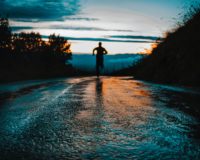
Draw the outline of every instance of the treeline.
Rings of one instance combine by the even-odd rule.
[[[47,41],[44,41],[39,33],[32,32],[30,33],[12,33],[10,28],[8,18],[0,18],[0,82],[5,82],[18,80],[31,79],[52,77],[59,76],[65,76],[73,74],[74,71],[71,65],[66,65],[66,61],[70,59],[72,54],[70,50],[70,45],[67,40],[61,37],[54,34],[50,35]]]
[[[125,72],[130,75],[131,73],[135,78],[140,79],[152,81],[160,83],[167,83],[184,85],[195,86],[200,86],[200,46],[199,48],[200,42],[200,10],[197,6],[197,8],[191,8],[190,12],[185,16],[185,18],[179,26],[178,28],[168,33],[166,37],[163,41],[159,43],[157,47],[153,50],[151,55],[147,56],[143,59],[135,66],[126,70]]]

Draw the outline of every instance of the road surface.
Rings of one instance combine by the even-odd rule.
[[[0,85],[0,159],[49,159],[136,159],[200,159],[200,134],[199,119],[195,115],[198,111],[191,111],[190,108],[199,107],[200,92],[186,88],[158,85],[134,80],[129,77],[102,77],[98,79],[95,77],[86,77],[82,78],[75,78],[20,82],[8,84]]]

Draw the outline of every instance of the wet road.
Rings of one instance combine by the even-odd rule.
[[[199,107],[200,92],[190,89],[169,86],[159,85],[133,80],[128,77],[104,77],[97,79],[94,77],[86,77],[84,78],[75,78],[20,82],[7,85],[0,85],[0,159],[83,159],[186,159],[200,159],[200,122],[196,115],[200,115],[197,110],[189,108],[195,108]]]

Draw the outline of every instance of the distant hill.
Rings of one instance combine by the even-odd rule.
[[[123,54],[109,55],[109,54],[104,56],[104,67],[105,65],[103,72],[105,74],[110,74],[116,71],[127,68],[131,66],[136,63],[143,58],[143,55],[135,54]],[[84,72],[87,72],[93,74],[95,73],[95,67],[96,63],[95,56],[94,56],[91,54],[73,54],[72,56],[72,60],[68,62],[71,63],[73,67]]]
[[[200,10],[195,10],[196,12],[195,14],[190,16],[190,19],[186,21],[179,27],[174,31],[168,34],[166,38],[153,50],[152,54],[148,56],[141,61],[135,66],[128,69],[127,73],[134,75],[135,78],[153,81],[161,83],[174,83],[183,85],[196,86],[200,86]]]

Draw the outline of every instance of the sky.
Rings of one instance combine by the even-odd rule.
[[[10,24],[14,32],[30,32],[32,31],[39,32],[45,37],[53,33],[55,33],[67,38],[71,44],[71,48],[74,53],[91,53],[93,48],[96,47],[99,41],[103,41],[103,46],[107,49],[110,54],[129,53],[139,53],[151,48],[152,45],[158,37],[163,37],[164,33],[176,27],[178,21],[180,21],[181,16],[191,5],[199,2],[200,0],[55,0],[22,0],[18,1],[14,0],[0,0],[0,15],[7,15],[10,19]]]

